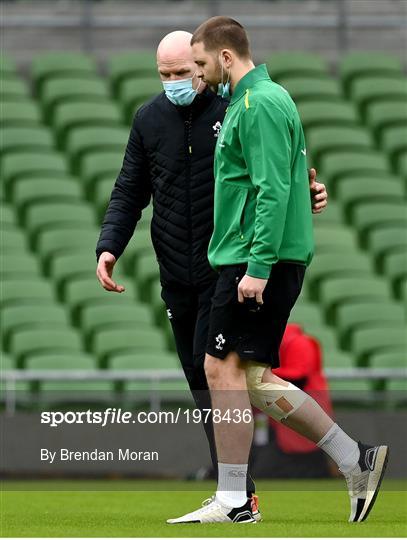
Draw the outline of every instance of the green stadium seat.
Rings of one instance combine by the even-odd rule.
[[[180,369],[180,364],[176,355],[171,353],[166,352],[162,353],[141,354],[137,353],[133,354],[122,353],[112,356],[109,368],[122,371],[133,370],[146,370],[157,369],[178,373]],[[126,391],[126,398],[136,401],[149,398],[151,391],[158,391],[162,392],[161,397],[166,402],[171,396],[176,399],[170,392],[177,391],[189,392],[188,384],[184,378],[183,380],[169,381],[162,380],[162,381],[153,380],[134,381],[124,380],[120,386],[120,389]],[[169,394],[164,393],[169,391]]]
[[[136,328],[150,328],[154,326],[151,310],[149,305],[139,303],[131,305],[111,305],[108,310],[101,310],[99,306],[92,305],[84,307],[81,314],[80,327],[87,339],[92,338],[95,332],[105,329],[112,328],[125,328],[129,327]]]
[[[401,291],[401,298],[407,307],[407,302],[407,278],[403,278],[401,281],[400,289]],[[407,314],[407,308],[406,306],[406,312]]]
[[[30,402],[29,388],[29,383],[22,381],[14,382],[13,387],[16,392],[14,394],[14,398],[16,399],[17,405],[21,404],[25,404]],[[16,369],[16,365],[14,357],[0,350],[0,372],[5,372]],[[4,403],[6,400],[6,396],[7,382],[0,378],[0,403]]]
[[[79,278],[73,279],[68,282],[63,290],[64,301],[70,308],[73,322],[77,325],[81,315],[81,311],[84,307],[92,305],[98,305],[102,309],[109,310],[110,305],[133,305],[138,298],[135,290],[127,280],[121,282],[127,290],[123,293],[116,293],[104,290],[98,281],[95,273],[94,279],[86,278]]]
[[[32,76],[37,94],[41,95],[42,88],[45,81],[52,77],[68,78],[66,77],[77,78],[92,79],[96,77],[96,66],[95,61],[91,57],[79,52],[59,52],[50,52],[44,53],[36,57],[32,62]]]
[[[153,77],[145,78],[136,77],[127,79],[122,83],[118,94],[118,98],[123,107],[125,118],[128,123],[131,123],[135,113],[140,106],[148,100],[164,91],[162,84],[156,73]]]
[[[1,53],[0,56],[0,76],[2,79],[13,78],[16,76],[16,66],[14,61],[9,57],[8,56]]]
[[[24,127],[28,128],[33,127],[37,127],[42,124],[42,120],[39,108],[36,102],[28,100],[23,102],[9,103],[8,102],[7,107],[0,107],[0,123],[1,129],[11,127]]]
[[[309,129],[307,133],[307,147],[311,152],[313,161],[318,164],[321,157],[326,153],[336,151],[360,151],[371,150],[373,147],[373,142],[371,134],[365,128],[358,126],[349,127],[347,126],[337,126],[333,127],[317,127]]]
[[[329,387],[331,395],[336,402],[340,401],[351,402],[356,401],[360,407],[360,402],[363,398],[367,401],[370,402],[373,397],[371,383],[368,379],[361,379],[337,379],[329,380]]]
[[[92,198],[92,202],[96,209],[97,216],[99,221],[102,222],[109,202],[114,185],[116,179],[110,175],[109,175],[104,178],[99,179],[97,183],[93,186],[94,195]],[[126,252],[128,251],[126,247]]]
[[[95,331],[91,345],[91,351],[99,358],[100,364],[103,368],[110,364],[109,360],[111,356],[120,352],[134,353],[151,352],[160,352],[166,350],[166,343],[164,333],[155,327],[147,328],[139,328],[107,328]]]
[[[33,256],[30,252],[23,252],[8,253],[7,255],[2,257],[0,268],[1,279],[28,279],[33,276],[40,276],[40,269],[37,258]]]
[[[85,185],[85,188],[88,194],[94,194],[96,186],[100,179],[111,178],[112,182],[112,188],[122,166],[124,156],[124,152],[92,152],[84,156],[81,162],[81,167],[80,174]]]
[[[330,350],[325,354],[323,354],[323,368],[333,368],[350,369],[355,367],[354,359],[353,359],[352,355],[343,352],[338,350]]]
[[[315,81],[314,77],[289,77],[286,79],[280,79],[279,84],[285,88],[295,102],[312,101],[320,100],[327,101],[332,100],[333,102],[342,100],[343,99],[340,86],[336,80],[327,78]]]
[[[141,255],[138,258],[135,273],[135,278],[139,291],[140,299],[146,302],[150,301],[151,297],[151,291],[152,283],[157,279],[159,274],[158,263],[155,254],[147,253]]]
[[[407,153],[407,126],[396,126],[384,130],[382,134],[382,146],[391,158],[391,162],[394,166],[393,167],[394,171],[398,171],[398,159],[403,153]]]
[[[15,305],[38,305],[54,303],[56,300],[55,295],[48,281],[33,277],[27,280],[15,279],[3,280],[2,287],[2,293],[0,299],[0,303],[1,307]]]
[[[80,163],[81,158],[88,153],[93,152],[103,153],[106,152],[114,152],[121,153],[124,157],[124,153],[129,136],[129,132],[127,128],[117,127],[104,128],[102,127],[87,127],[85,128],[79,128],[71,130],[67,140],[66,151],[69,156],[74,171],[78,172],[81,168]]]
[[[307,334],[314,338],[321,346],[322,352],[324,357],[328,357],[328,355],[332,354],[337,354],[338,350],[338,346],[336,336],[333,330],[327,326],[321,326],[313,327],[309,325],[305,325],[303,327]]]
[[[319,326],[324,326],[324,322],[322,313],[317,304],[306,302],[308,303],[296,303],[290,314],[289,323],[296,323],[304,326],[311,323],[314,327]]]
[[[53,303],[42,305],[13,305],[6,307],[1,310],[2,323],[1,331],[4,350],[9,350],[10,338],[13,332],[28,329],[65,329],[70,327],[70,323],[67,311],[59,304]]]
[[[181,366],[177,355],[164,351],[162,351],[149,353],[149,352],[134,353],[132,354],[120,352],[112,356],[109,365],[110,369],[119,370],[149,370],[153,369],[168,370],[179,370]]]
[[[362,152],[332,152],[321,157],[321,169],[324,177],[332,194],[335,195],[337,185],[342,178],[350,176],[367,176],[380,178],[384,178],[390,174],[389,163],[383,155],[373,151],[366,151]]]
[[[386,381],[386,390],[391,393],[395,393],[392,397],[397,401],[401,401],[405,406],[406,401],[407,383],[407,379],[390,379]]]
[[[1,103],[5,104],[11,102],[16,102],[27,101],[29,98],[28,88],[22,80],[13,78],[7,79],[2,78],[0,85],[0,97]]]
[[[62,352],[76,351],[78,352],[82,351],[82,344],[80,336],[75,330],[68,327],[64,329],[54,329],[50,328],[42,329],[26,329],[17,331],[12,334],[10,340],[10,351],[15,357],[19,368],[24,367],[26,356],[36,353],[45,353],[47,350],[53,354],[58,350]]]
[[[367,77],[389,77],[400,78],[402,75],[402,66],[400,60],[394,56],[379,52],[370,51],[368,52],[358,52],[350,52],[343,58],[340,64],[340,75],[346,92],[349,93],[351,85],[356,78]]]
[[[382,299],[381,301],[372,301],[348,302],[338,306],[336,314],[336,326],[340,341],[341,347],[348,349],[350,345],[350,337],[354,331],[372,323],[383,325],[383,327],[390,327],[394,325],[399,325],[405,322],[405,316],[403,308],[400,304],[390,301],[386,301]]]
[[[41,126],[27,128],[21,127],[10,127],[2,129],[2,136],[0,139],[0,152],[2,159],[8,152],[41,152],[48,153],[54,150],[54,143],[52,133],[49,129]]]
[[[360,123],[356,108],[350,103],[347,102],[318,101],[314,102],[303,102],[298,104],[298,109],[303,126],[305,130],[312,128],[325,126],[326,127],[340,126],[349,127],[357,127]]]
[[[300,77],[312,77],[315,79],[324,79],[328,77],[326,61],[322,56],[301,51],[288,51],[286,52],[277,52],[269,56],[266,60],[266,64],[271,77],[275,81],[291,76]]]
[[[398,79],[370,77],[363,78],[355,80],[351,88],[352,99],[356,102],[363,117],[365,116],[366,109],[370,104],[382,101],[399,101],[401,106],[403,101],[407,101],[407,78],[402,78]]]
[[[372,202],[360,203],[355,206],[352,215],[352,221],[359,232],[362,244],[366,246],[366,239],[373,229],[384,226],[390,226],[403,227],[407,226],[407,212],[405,203],[402,200],[397,203],[381,202]]]
[[[3,350],[0,350],[0,372],[11,370],[15,369],[15,365],[14,358],[8,354]],[[0,394],[2,397],[4,385],[3,387],[3,383],[1,380],[0,385],[1,390]]]
[[[307,282],[310,299],[319,300],[319,292],[324,281],[333,277],[347,276],[368,277],[372,276],[373,272],[371,263],[368,256],[358,251],[348,251],[345,258],[343,252],[331,252],[319,254],[316,259],[315,264],[311,265],[307,273]]]
[[[400,300],[401,296],[401,292],[402,280],[407,277],[407,247],[404,247],[404,249],[400,249],[387,254],[384,258],[383,265],[384,273],[387,278],[391,280],[395,297]]]
[[[40,403],[56,402],[61,403],[76,401],[87,402],[92,401],[111,401],[114,399],[113,390],[113,384],[109,381],[91,381],[84,379],[72,380],[58,380],[48,381],[41,380],[33,384],[34,389],[38,390]],[[93,371],[97,368],[95,359],[92,356],[82,352],[70,351],[67,355],[57,350],[44,354],[34,354],[27,357],[26,362],[26,369],[33,371],[51,370],[76,371],[80,376],[80,372],[86,370]],[[39,373],[39,380],[42,375]]]
[[[4,228],[9,229],[13,229],[17,226],[15,213],[13,208],[6,203],[2,202],[0,204],[0,217],[1,229],[3,230]]]
[[[74,128],[85,127],[118,127],[122,126],[122,120],[119,108],[114,102],[99,103],[77,102],[62,103],[56,107],[53,122],[59,146],[63,148],[70,131]]]
[[[378,277],[357,277],[347,276],[345,277],[336,277],[326,280],[321,284],[320,293],[321,304],[326,314],[328,322],[335,322],[336,318],[336,311],[338,306],[346,302],[365,301],[374,301],[378,302],[383,301],[387,301],[391,299],[389,284],[384,280]]]
[[[80,278],[95,278],[96,262],[94,251],[82,250],[65,250],[55,254],[51,257],[47,268],[52,279],[56,285],[56,289],[59,297],[62,297],[62,292],[65,285],[69,280]]]
[[[407,151],[402,153],[399,157],[398,162],[398,168],[399,174],[403,176],[405,181],[406,191],[407,193]]]
[[[154,51],[150,51],[133,51],[123,52],[111,56],[108,61],[107,68],[108,75],[111,83],[114,95],[117,96],[121,85],[126,79],[133,77],[152,77],[156,76],[158,78],[156,55]]]
[[[55,354],[41,354],[35,353],[27,358],[26,369],[33,370],[41,369],[56,370],[60,369],[69,371],[72,370],[93,370],[97,369],[97,365],[96,360],[93,356],[81,351],[70,351],[67,353],[62,353],[56,349]]]
[[[110,101],[109,93],[106,82],[102,79],[64,78],[59,78],[46,81],[44,85],[41,97],[41,101],[45,117],[48,123],[52,123],[53,114],[56,107],[62,103],[80,101],[78,102],[103,103]]]
[[[4,254],[9,254],[13,252],[24,252],[28,249],[27,246],[27,242],[25,234],[19,229],[10,229],[2,228],[0,239],[0,251]]]
[[[39,203],[67,202],[72,203],[83,201],[83,195],[81,187],[77,180],[73,177],[67,177],[65,178],[31,178],[25,177],[16,181],[13,194],[13,201],[18,211],[21,221],[24,221],[26,210],[31,205]]]
[[[407,238],[406,229],[403,227],[398,227],[387,226],[376,229],[373,229],[367,238],[367,245],[369,250],[374,256],[378,265],[378,269],[382,270],[383,266],[382,264],[384,256],[388,253],[395,250],[404,248],[407,249]]]
[[[139,229],[137,228],[131,242],[130,241],[123,255],[123,260],[126,270],[129,275],[133,275],[137,270],[137,264],[140,257],[146,255],[154,256],[154,252],[151,237],[150,229]]]
[[[27,210],[26,214],[25,225],[35,246],[35,240],[41,230],[47,229],[52,229],[56,227],[68,226],[77,227],[80,223],[84,227],[89,227],[93,228],[95,225],[95,216],[89,204],[85,202],[75,201],[77,202],[65,202],[41,203],[32,204]]]
[[[43,262],[49,261],[55,253],[66,253],[70,251],[82,250],[83,251],[87,250],[93,253],[100,233],[100,229],[96,227],[92,228],[88,226],[85,231],[79,223],[77,227],[59,228],[48,229],[40,232],[37,239],[36,248],[37,253],[41,256]],[[47,269],[50,267],[47,264]],[[96,263],[96,255],[95,260]]]
[[[384,102],[372,103],[367,109],[366,116],[368,125],[374,133],[377,139],[380,140],[382,136],[383,130],[392,127],[403,126],[405,127],[407,123],[407,104],[402,102],[392,101]]]
[[[362,202],[397,202],[404,197],[404,192],[403,187],[396,177],[389,175],[385,178],[376,178],[369,176],[363,177],[353,176],[341,178],[336,188],[336,194],[345,211],[345,216],[348,222],[352,222],[352,214],[354,207]]]
[[[49,154],[33,152],[7,154],[2,161],[1,165],[4,185],[6,194],[8,197],[12,196],[13,186],[18,179],[24,176],[32,178],[37,177],[63,177],[68,174],[67,165],[64,156],[55,152],[50,152]]]
[[[385,352],[374,352],[369,358],[369,366],[372,368],[388,369],[389,368],[407,368],[407,354],[403,354],[402,352],[387,351]]]
[[[330,198],[328,206],[324,210],[322,214],[318,214],[313,216],[313,224],[315,228],[321,228],[337,226],[338,227],[343,226],[343,221],[341,208],[337,202],[331,199]],[[324,182],[324,178],[317,177],[319,182]]]
[[[352,350],[356,355],[359,366],[369,365],[369,357],[373,354],[381,351],[398,352],[402,353],[407,351],[407,334],[405,330],[405,325],[389,327],[382,327],[381,325],[375,324],[370,327],[366,327],[357,329],[353,332],[352,343]]]
[[[329,252],[335,252],[354,251],[358,248],[355,235],[353,230],[343,225],[327,223],[325,227],[314,227],[314,234],[315,250],[317,254]],[[332,204],[330,200],[328,204]]]
[[[76,249],[63,250],[52,255],[46,267],[47,272],[55,283],[59,299],[64,297],[63,293],[69,281],[79,279],[94,279],[97,265],[94,250],[85,250],[80,247]],[[114,279],[121,282],[124,278],[119,268],[115,266]]]

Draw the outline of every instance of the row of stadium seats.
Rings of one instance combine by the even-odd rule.
[[[129,129],[125,126],[140,103],[161,90],[153,55],[123,54],[109,62],[107,80],[100,76],[91,57],[66,52],[37,58],[32,65],[32,94],[18,76],[11,60],[1,61],[1,94],[7,105],[1,109],[0,120],[4,135],[0,140],[2,249],[7,255],[0,266],[3,285],[0,314],[5,322],[1,333],[6,366],[34,369],[53,367],[58,357],[61,370],[69,367],[68,358],[77,358],[70,368],[97,366],[109,369],[177,366],[169,325],[161,299],[157,265],[149,236],[150,207],[144,211],[135,235],[114,271],[117,281],[126,285],[124,296],[103,292],[95,277],[94,249],[100,224],[116,176],[120,168]],[[318,166],[319,179],[327,183],[330,195],[328,210],[315,218],[317,258],[307,274],[304,290],[290,320],[300,323],[323,343],[327,367],[372,366],[400,367],[405,364],[405,314],[401,301],[407,302],[406,235],[405,197],[407,184],[406,155],[405,78],[398,60],[382,56],[351,55],[342,62],[339,80],[332,78],[321,57],[302,54],[274,55],[267,64],[273,78],[284,85],[296,100],[306,129],[310,162]]]

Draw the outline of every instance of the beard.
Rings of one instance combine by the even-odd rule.
[[[220,60],[217,60],[215,65],[215,69],[213,75],[210,76],[210,78],[205,78],[206,83],[212,91],[216,93],[218,89],[218,85],[222,82],[222,67],[219,61]]]

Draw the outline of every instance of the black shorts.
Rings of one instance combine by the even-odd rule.
[[[305,275],[306,265],[294,262],[280,261],[273,265],[270,277],[263,293],[263,305],[258,306],[254,299],[239,304],[237,288],[239,282],[246,273],[247,264],[227,266],[221,267],[212,303],[206,352],[215,357],[224,359],[231,350],[237,352],[240,358],[268,364],[273,368],[279,367],[279,349],[290,313],[300,293]]]

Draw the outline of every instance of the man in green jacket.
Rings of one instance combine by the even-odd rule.
[[[351,505],[350,521],[364,521],[373,506],[387,462],[388,446],[370,446],[355,441],[340,428],[311,397],[297,387],[273,374],[271,369],[279,366],[279,348],[290,313],[301,290],[305,272],[313,256],[313,238],[304,134],[296,107],[286,90],[271,80],[264,65],[255,67],[252,61],[247,34],[238,22],[225,17],[214,17],[201,25],[194,33],[191,43],[198,76],[211,86],[220,85],[224,95],[231,91],[232,96],[215,149],[215,197],[214,230],[208,249],[209,263],[220,273],[212,301],[205,361],[205,370],[211,395],[218,464],[218,485],[216,494],[203,508],[175,519],[169,519],[168,523],[255,522],[246,492],[247,463],[253,435],[251,404],[316,443],[335,461],[348,483]]]

